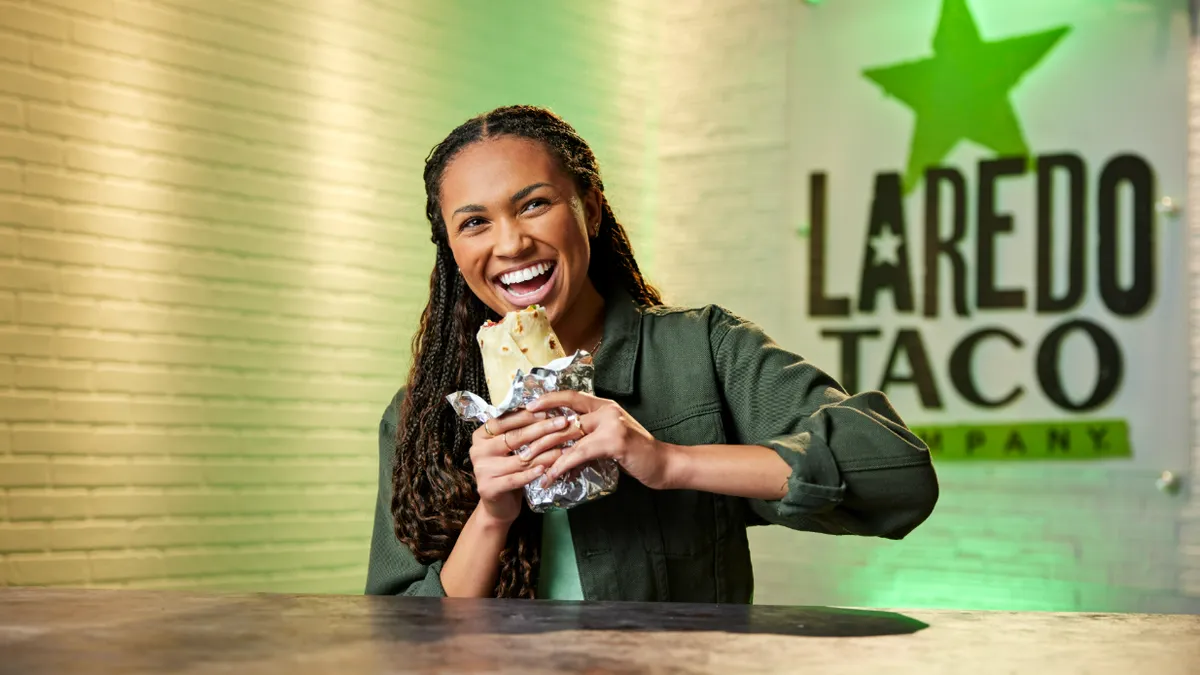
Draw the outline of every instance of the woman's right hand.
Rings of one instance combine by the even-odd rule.
[[[470,454],[481,506],[491,518],[510,525],[521,512],[523,497],[522,488],[540,476],[562,453],[556,450],[523,457],[512,453],[549,434],[559,432],[567,427],[567,419],[561,416],[547,418],[522,410],[489,421],[474,431]]]

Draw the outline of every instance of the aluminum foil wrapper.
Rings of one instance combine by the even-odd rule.
[[[480,395],[468,391],[455,392],[446,398],[462,420],[476,420],[481,424],[509,412],[521,409],[545,393],[561,390],[572,390],[593,394],[594,370],[592,355],[582,350],[572,355],[555,360],[546,366],[533,368],[530,373],[517,372],[510,391],[504,400],[494,407]],[[545,488],[540,487],[540,477],[524,487],[527,502],[533,511],[542,513],[553,508],[567,509],[608,495],[616,489],[620,472],[618,464],[609,458],[588,463],[564,475]],[[546,411],[548,416],[564,416],[571,420],[577,416],[570,408],[562,407]],[[558,448],[568,454],[575,441],[568,441]]]

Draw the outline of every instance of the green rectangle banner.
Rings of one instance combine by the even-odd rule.
[[[912,431],[929,445],[931,453],[938,460],[1092,460],[1132,457],[1126,420],[1089,420],[1091,421],[1031,422],[913,426]]]

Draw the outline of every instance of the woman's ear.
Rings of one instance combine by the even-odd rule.
[[[603,212],[604,195],[597,189],[591,188],[584,198],[584,211],[589,239],[597,236],[599,231]]]

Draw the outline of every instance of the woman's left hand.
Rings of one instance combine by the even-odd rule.
[[[657,489],[669,489],[672,459],[671,446],[658,441],[614,401],[575,391],[559,391],[546,394],[526,407],[532,412],[545,411],[560,407],[569,408],[578,414],[579,425],[570,425],[563,431],[547,435],[531,446],[533,456],[569,440],[576,441],[546,472],[543,483],[547,485],[574,468],[596,459],[611,458],[629,475],[650,488]]]

